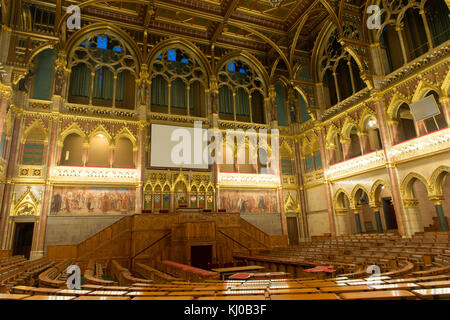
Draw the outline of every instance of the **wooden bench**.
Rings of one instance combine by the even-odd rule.
[[[118,284],[117,282],[109,280],[106,280],[99,278],[95,275],[95,271],[96,265],[94,261],[90,260],[84,273],[84,279],[87,284],[90,284],[104,286],[113,286]]]
[[[111,273],[114,277],[118,281],[119,285],[131,285],[135,283],[140,283],[149,284],[153,282],[152,280],[142,278],[134,277],[128,269],[121,266],[116,260],[112,260],[111,263]]]

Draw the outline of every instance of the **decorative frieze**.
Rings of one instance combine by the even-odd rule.
[[[135,184],[139,182],[139,173],[137,169],[110,168],[77,167],[67,166],[60,166],[55,168],[54,168],[51,174],[51,179],[55,182],[71,182],[100,183],[113,183],[118,184],[122,183]]]
[[[366,171],[373,170],[378,168],[385,167],[386,161],[384,151],[380,149],[380,151],[373,152],[362,156],[339,163],[332,165],[326,172],[327,179],[333,180],[345,177],[356,175]]]
[[[44,171],[42,166],[20,166],[18,170],[18,176],[21,177],[31,177],[38,178],[43,177],[43,171]]]
[[[278,187],[280,184],[280,177],[276,175],[264,174],[253,174],[231,173],[219,173],[218,181],[219,187],[252,187],[256,188],[269,187]]]
[[[450,129],[448,128],[414,139],[398,144],[394,146],[388,151],[390,158],[392,162],[400,162],[412,159],[419,157],[423,157],[430,154],[438,152],[447,152],[450,148]]]

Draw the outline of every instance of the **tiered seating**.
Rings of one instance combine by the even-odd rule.
[[[2,267],[0,267],[0,291],[6,291],[13,286],[20,284],[27,283],[33,283],[35,276],[52,265],[53,263],[48,260],[47,258],[43,258],[36,260],[31,261],[27,260],[22,256],[15,256],[15,257],[4,259],[1,262]]]
[[[84,279],[86,283],[90,284],[106,286],[112,286],[117,285],[117,282],[109,280],[106,280],[102,279],[103,275],[103,271],[99,271],[102,273],[96,273],[100,270],[102,270],[101,266],[101,264],[99,268],[97,264],[92,260],[90,260],[84,273]]]
[[[43,272],[39,276],[39,285],[45,287],[58,288],[62,288],[66,286],[66,275],[65,270],[75,261],[72,259],[68,259],[59,263]]]
[[[328,266],[338,270],[340,274],[349,278],[361,277],[365,274],[367,265],[378,265],[385,274],[394,277],[399,277],[412,272],[420,272],[416,275],[429,275],[445,273],[449,271],[448,267],[450,258],[449,252],[450,248],[449,232],[419,233],[409,239],[402,238],[396,234],[374,234],[348,235],[335,238],[325,238],[287,248],[263,252],[253,256],[235,256],[235,258],[243,260],[249,263],[263,265],[273,271],[289,271],[293,277],[304,276],[303,272],[291,266],[308,266],[308,264]]]
[[[167,283],[178,280],[182,280],[165,273],[151,267],[142,263],[136,263],[135,267],[134,268],[134,272],[138,275],[144,277],[144,278],[152,280],[158,283]]]
[[[129,286],[110,286],[84,285],[81,290],[74,290],[20,286],[13,287],[9,295],[0,295],[0,299],[51,300],[158,300],[326,300],[385,299],[448,299],[450,295],[450,275],[439,275],[441,276],[392,279],[388,276],[382,276],[369,278],[349,279],[344,277],[322,280],[315,280],[311,278],[259,280],[230,280],[226,281],[218,280],[209,280],[198,282],[175,281],[163,284],[150,283],[146,284],[136,283]]]
[[[152,283],[152,280],[141,278],[134,277],[128,269],[121,266],[117,261],[113,260],[112,259],[111,266],[111,274],[115,277],[113,278],[118,279],[118,281],[119,285],[123,286],[124,285],[130,285],[134,283],[142,283],[147,284]]]
[[[162,271],[175,277],[178,277],[186,280],[193,281],[201,281],[207,279],[218,279],[219,275],[218,273],[205,270],[201,269],[175,262],[167,260],[162,260],[164,261],[156,262],[157,269]]]

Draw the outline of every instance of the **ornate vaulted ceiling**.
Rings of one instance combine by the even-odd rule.
[[[14,0],[20,3],[27,3],[55,13],[55,25],[63,18],[68,6],[75,4],[81,7],[82,26],[97,22],[114,23],[129,33],[136,41],[144,52],[161,40],[174,36],[183,38],[193,42],[208,55],[220,56],[229,50],[242,49],[252,53],[267,65],[271,65],[280,55],[280,51],[293,59],[288,62],[293,66],[297,59],[307,58],[311,53],[317,36],[322,28],[330,21],[337,23],[342,19],[342,15],[348,13],[362,17],[362,6],[363,0],[283,0],[278,7],[273,7],[269,0],[109,0]],[[48,29],[49,34],[59,38],[60,34],[56,27],[54,30]],[[277,67],[284,68],[288,59],[284,59]],[[30,25],[36,26],[39,21],[33,21]],[[290,50],[295,42],[295,50]],[[75,31],[68,31],[68,36]]]

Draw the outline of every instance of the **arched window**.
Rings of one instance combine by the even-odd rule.
[[[329,35],[326,41],[319,51],[318,67],[319,77],[322,81],[324,86],[324,97],[328,107],[331,107],[351,96],[366,87],[360,76],[359,68],[353,58],[342,46],[338,41],[339,35],[335,28]],[[360,37],[358,31],[352,31],[351,36],[357,41]],[[345,25],[346,29],[350,29],[349,25]]]
[[[277,115],[278,125],[282,126],[286,126],[287,124],[286,109],[286,91],[284,86],[280,83],[276,83],[275,86],[276,97],[275,99],[277,107]]]
[[[235,100],[236,118],[236,120],[240,121],[249,122],[250,120],[250,107],[249,94],[244,88],[240,87],[236,90]]]
[[[307,111],[307,103],[302,95],[298,92],[297,91],[298,102],[299,100],[299,105],[298,110],[300,110],[300,119],[302,123],[306,122],[311,119],[311,117],[309,113]]]
[[[180,78],[175,78],[171,83],[170,91],[171,93],[171,113],[176,114],[187,115],[187,98],[186,100],[187,91],[185,82]]]
[[[206,115],[205,88],[201,81],[196,80],[198,81],[193,81],[190,85],[189,96],[190,102],[189,100],[190,115],[192,116],[201,117]]]
[[[233,120],[234,118],[234,106],[233,93],[231,88],[227,85],[223,85],[219,87],[219,112],[222,119],[229,120]]]
[[[33,88],[32,99],[49,100],[50,98],[50,93],[54,62],[54,49],[46,49],[38,54],[35,59],[36,63],[36,67]]]
[[[252,111],[252,118],[253,122],[262,124],[265,123],[264,104],[264,98],[260,91],[256,90],[255,89],[252,93],[251,97]]]
[[[98,134],[91,139],[89,146],[88,159],[87,166],[94,167],[110,167],[109,157],[110,153],[109,142],[107,138],[102,134]]]
[[[183,115],[202,117],[206,116],[205,88],[206,78],[206,73],[194,54],[183,48],[172,47],[159,52],[150,64],[152,72],[151,97],[151,111],[156,112]]]
[[[448,6],[445,0],[428,0],[425,4],[425,11],[428,25],[430,29],[432,40],[434,46],[438,46],[446,41],[450,38],[450,29],[449,14],[450,14]]]
[[[151,92],[151,97],[152,111],[157,112],[168,113],[168,82],[162,75],[158,75],[152,79]]]
[[[43,156],[44,158],[44,149],[45,147],[44,142],[46,138],[45,133],[38,129],[34,128],[28,133],[23,147],[22,164],[29,165],[42,165],[44,161]]]
[[[397,112],[398,130],[398,142],[401,142],[415,138],[418,136],[416,130],[415,126],[415,122],[410,109],[408,105],[404,102],[399,108]]]
[[[128,168],[134,168],[135,166],[133,156],[134,155],[132,142],[127,138],[121,138],[117,140],[115,148],[114,156],[113,167]]]
[[[75,133],[73,133],[66,136],[63,143],[60,160],[60,165],[73,166],[83,166],[83,138]]]
[[[389,74],[399,68],[404,64],[401,46],[400,45],[400,40],[397,32],[394,26],[388,25],[384,27],[380,37],[381,52],[385,74]]]
[[[108,107],[115,107],[129,109],[134,109],[135,99],[135,68],[137,62],[124,42],[109,32],[106,32],[95,36],[89,35],[81,39],[79,44],[73,49],[69,66],[72,69],[69,90],[69,103],[91,104]]]
[[[263,88],[263,84],[262,77],[248,64],[241,60],[228,61],[223,65],[219,72],[219,115],[221,119],[246,122],[265,123],[265,114]]]
[[[428,42],[424,25],[423,20],[419,13],[419,9],[411,8],[405,12],[403,21],[404,25],[403,35],[406,43],[408,60],[410,61],[426,53],[429,49]]]

